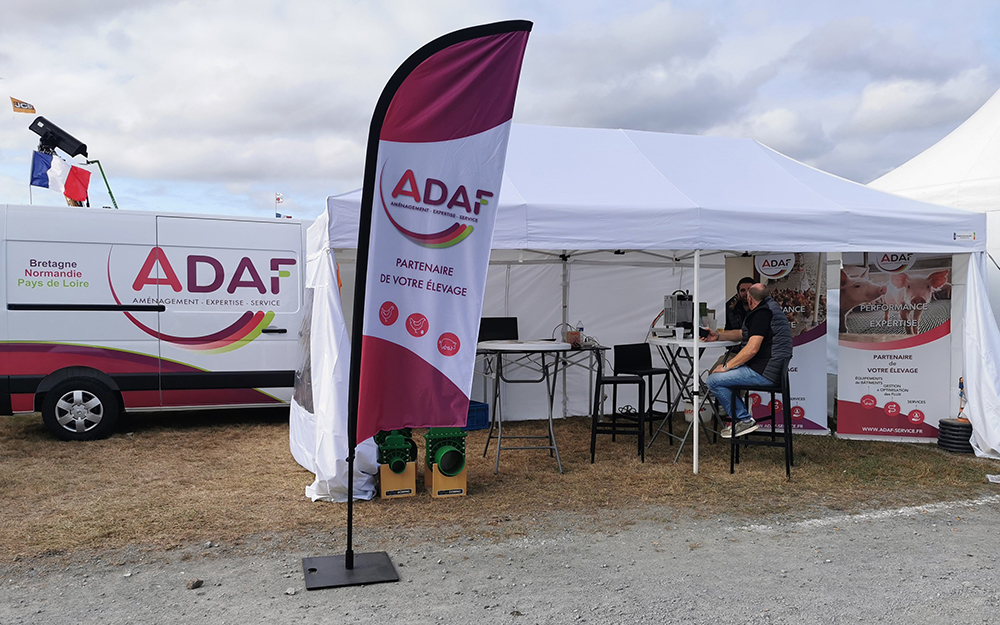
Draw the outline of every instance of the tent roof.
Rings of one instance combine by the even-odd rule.
[[[815,169],[780,154],[752,140],[606,129],[514,125],[511,131],[493,244],[494,249],[615,249],[716,250],[965,252],[986,249],[981,233],[975,241],[956,239],[956,233],[985,232],[984,215],[919,202],[874,190]],[[331,218],[331,244],[335,247],[356,247],[361,193],[357,191],[327,199]]]
[[[894,170],[870,183],[869,187],[947,206],[983,212],[1000,209],[1000,90],[975,113],[955,130],[937,143]]]

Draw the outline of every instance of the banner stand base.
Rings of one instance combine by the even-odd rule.
[[[303,558],[302,563],[306,589],[311,590],[399,581],[399,575],[386,552],[355,553],[353,569],[346,569],[345,564],[345,555]]]

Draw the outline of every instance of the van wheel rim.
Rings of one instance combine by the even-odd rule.
[[[74,390],[63,395],[56,404],[55,412],[57,422],[68,431],[79,433],[84,433],[98,426],[103,417],[104,410],[100,399],[90,392],[79,390]]]

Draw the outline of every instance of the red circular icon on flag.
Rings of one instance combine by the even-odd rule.
[[[864,408],[869,409],[876,407],[877,402],[875,397],[871,395],[866,395],[861,398],[861,404]]]
[[[379,319],[382,324],[386,326],[389,326],[395,323],[399,315],[398,307],[392,301],[386,301],[381,306],[379,312]]]
[[[772,407],[775,413],[778,413],[782,411],[782,404],[781,400],[776,399],[771,403],[773,403]]]
[[[800,406],[794,406],[791,411],[791,415],[793,419],[799,420],[804,418],[804,409]]]
[[[427,332],[429,328],[429,321],[425,316],[419,313],[413,313],[406,319],[406,329],[411,335],[418,338],[424,336]]]
[[[895,402],[889,402],[885,405],[884,410],[885,414],[889,416],[894,416],[899,415],[901,410],[899,404]]]
[[[458,353],[461,345],[459,338],[454,333],[446,332],[440,336],[437,342],[437,346],[440,353],[445,356],[452,356]]]
[[[922,424],[925,417],[921,410],[912,410],[908,415],[909,420],[914,424]]]
[[[750,398],[751,408],[758,406],[763,402],[760,395],[756,393],[751,393]]]

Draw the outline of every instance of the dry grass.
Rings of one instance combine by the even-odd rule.
[[[527,532],[561,512],[585,525],[609,513],[635,518],[663,518],[664,510],[709,515],[724,513],[747,517],[786,515],[807,516],[831,509],[848,511],[972,497],[993,491],[984,474],[997,472],[997,463],[939,451],[935,446],[838,440],[833,437],[797,436],[792,481],[786,481],[780,449],[748,449],[735,475],[728,474],[728,445],[701,443],[701,474],[692,475],[689,447],[676,465],[671,462],[676,449],[660,438],[640,465],[633,438],[599,437],[596,465],[589,462],[589,419],[573,418],[557,422],[556,433],[566,474],[560,475],[546,452],[508,451],[502,455],[499,475],[493,476],[493,446],[483,459],[486,431],[472,432],[468,439],[469,497],[433,500],[422,491],[414,498],[359,503],[355,508],[355,527],[406,530],[444,528],[457,533],[503,536]],[[339,535],[345,524],[346,506],[309,502],[302,493],[313,477],[295,463],[288,450],[287,411],[166,414],[133,418],[126,427],[132,430],[102,441],[75,444],[56,441],[46,433],[38,416],[0,419],[0,497],[3,521],[0,525],[0,559],[87,549],[109,549],[138,544],[161,548],[202,540],[227,541],[258,533],[290,534],[332,530]],[[542,433],[541,423],[510,425],[510,432]]]

